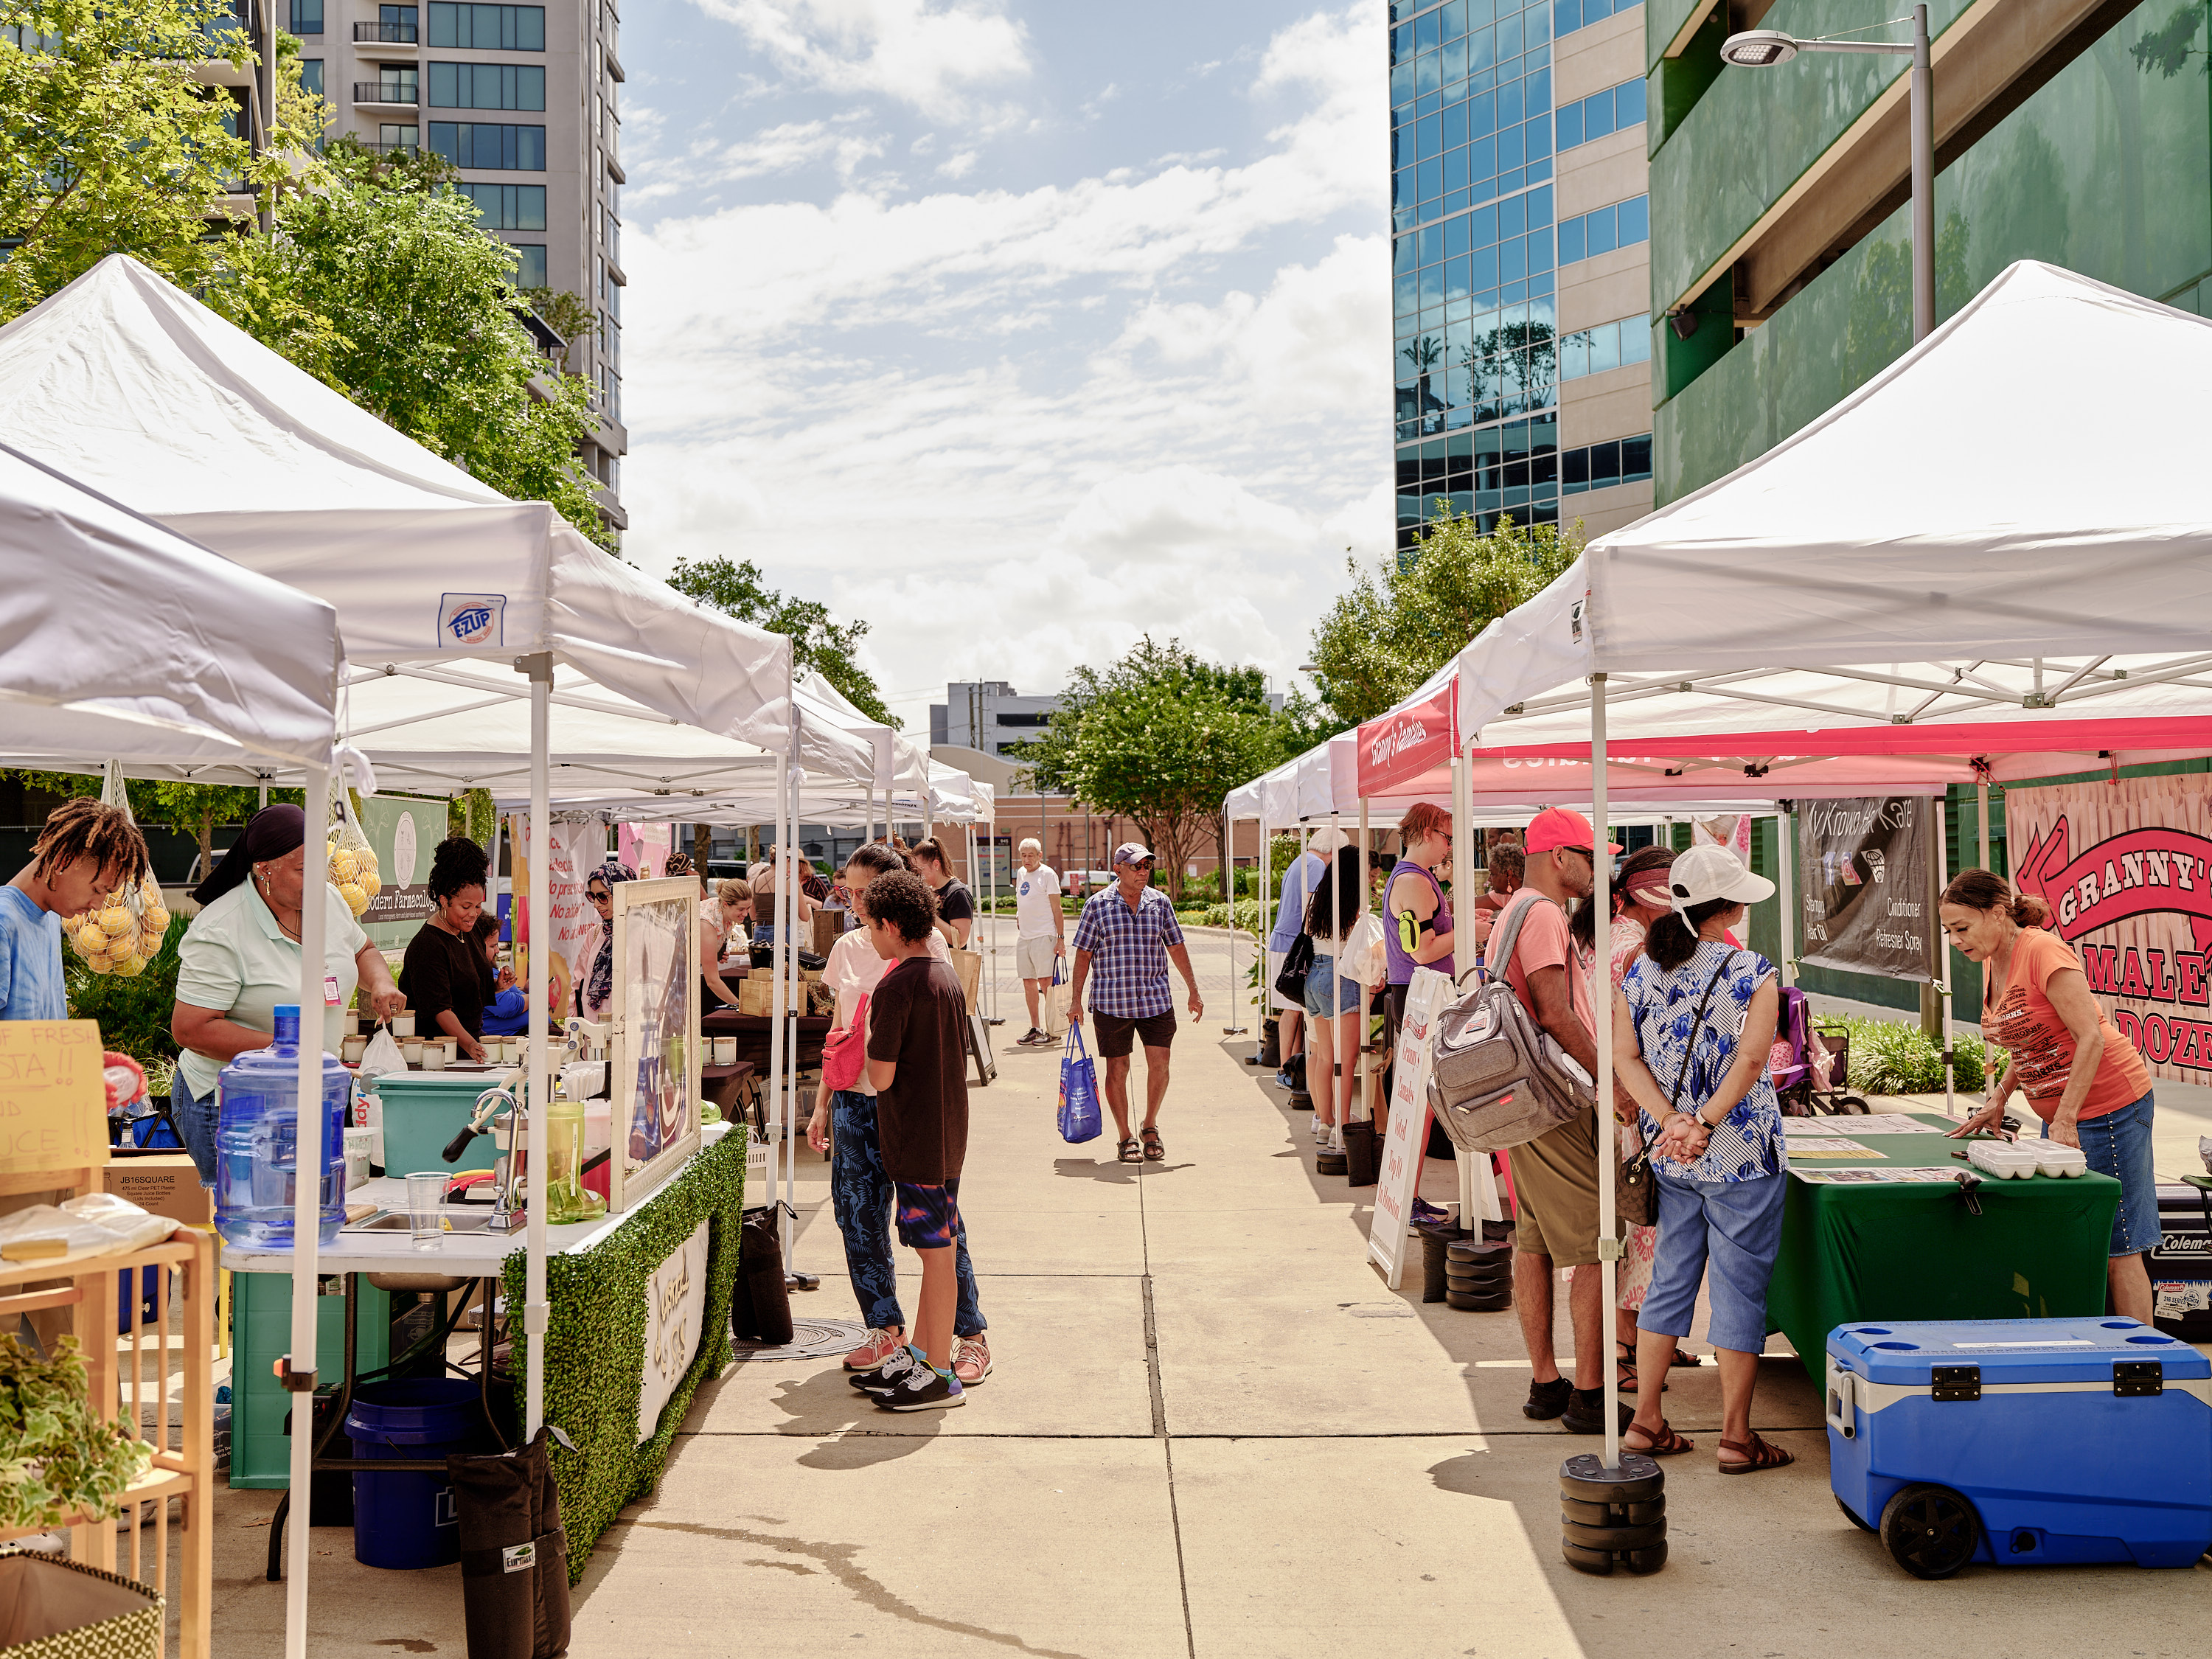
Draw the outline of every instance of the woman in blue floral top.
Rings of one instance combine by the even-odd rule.
[[[1623,1449],[1656,1456],[1691,1451],[1694,1445],[1665,1423],[1659,1396],[1679,1340],[1688,1335],[1701,1279],[1711,1276],[1710,1340],[1717,1351],[1723,1395],[1719,1471],[1736,1474],[1783,1467],[1794,1460],[1750,1429],[1751,1403],[1767,1331],[1766,1292],[1779,1246],[1787,1180],[1786,1152],[1777,1099],[1765,1068],[1778,1021],[1780,993],[1775,967],[1756,953],[1732,947],[1724,937],[1753,903],[1773,895],[1773,883],[1747,870],[1729,848],[1706,845],[1679,854],[1668,874],[1674,910],[1652,924],[1644,956],[1626,973],[1615,1004],[1615,1045],[1621,1082],[1636,1099],[1656,1175],[1659,1236],[1651,1284],[1638,1318],[1638,1407]]]

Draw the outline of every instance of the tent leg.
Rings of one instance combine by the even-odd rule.
[[[527,1087],[527,1191],[525,1328],[526,1351],[525,1443],[534,1437],[544,1421],[544,1339],[549,1325],[547,1278],[547,1157],[543,1154],[552,1080],[548,996],[551,937],[550,899],[550,706],[552,661],[548,653],[526,659],[531,691],[532,759],[530,776],[532,855],[529,869],[531,915],[541,933],[530,957],[530,1072]]]
[[[304,1371],[309,1388],[292,1394],[289,1489],[301,1495],[308,1492],[314,1445],[312,1388],[318,1347],[318,1262],[321,1214],[324,1120],[320,1108],[325,1032],[324,968],[327,926],[327,902],[308,902],[302,908],[300,999],[301,1035],[298,1068],[290,1356],[295,1374]],[[306,1659],[312,1504],[303,1499],[289,1506],[285,1646],[287,1659]],[[310,894],[320,896],[326,890],[319,856],[312,852],[329,819],[330,767],[324,763],[306,768],[305,815],[307,826]],[[209,1516],[194,1516],[195,1525],[208,1525]]]
[[[1990,791],[1987,775],[1984,774],[1977,781],[1978,867],[1986,870],[1991,869],[1991,840],[1990,830]]]
[[[1787,988],[1796,982],[1796,938],[1799,919],[1795,912],[1794,872],[1796,855],[1795,815],[1787,809],[1777,811],[1777,881],[1778,884],[1780,962],[1778,968],[1781,984]]]
[[[789,827],[791,773],[787,761],[778,769],[775,863],[771,871],[773,923],[770,1065],[770,1100],[777,1132],[776,1150],[771,1165],[771,1187],[789,1160],[794,1160],[786,1095],[786,1054],[787,963],[790,959],[795,906],[787,897],[787,869],[791,841]],[[791,1231],[788,1214],[779,1214],[780,1243],[787,1273],[790,1270]]]
[[[1953,1030],[1953,1005],[1948,940],[1939,925],[1930,931],[1938,977],[1936,987],[1941,1000],[1942,1050],[1944,1069],[1945,1110],[1948,1115],[1957,1116]],[[1935,798],[1935,892],[1939,897],[1948,880],[1946,805],[1942,796]]]
[[[1259,1065],[1264,1054],[1265,1024],[1272,1006],[1272,988],[1267,969],[1267,941],[1272,935],[1276,893],[1273,874],[1269,824],[1263,811],[1258,821],[1260,846],[1258,865],[1260,874],[1258,896],[1260,920],[1261,956],[1260,983],[1255,998],[1254,1012],[1255,1043],[1253,1064]],[[1286,1058],[1279,1054],[1280,1037],[1279,1026],[1279,1059]]]
[[[1597,1063],[1595,1110],[1598,1127],[1601,1327],[1605,1378],[1604,1467],[1614,1470],[1620,1463],[1620,1432],[1617,1411],[1619,1370],[1612,1362],[1621,1243],[1616,1234],[1615,1183],[1608,1160],[1617,1162],[1620,1153],[1613,1110],[1614,1064],[1609,951],[1595,952],[1590,983]],[[1591,736],[1593,799],[1593,913],[1602,926],[1610,915],[1611,856],[1602,850],[1610,840],[1608,811],[1606,675],[1592,675]]]

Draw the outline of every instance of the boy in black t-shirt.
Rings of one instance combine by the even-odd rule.
[[[890,964],[869,999],[867,1074],[878,1096],[878,1133],[884,1170],[894,1183],[898,1239],[921,1255],[923,1279],[912,1345],[892,1354],[866,1388],[885,1410],[908,1412],[964,1406],[963,1386],[951,1371],[955,1352],[956,1244],[962,1224],[957,1201],[967,1131],[963,994],[951,968],[930,954],[930,934],[938,920],[934,896],[921,878],[892,871],[870,883],[864,906],[872,947]]]

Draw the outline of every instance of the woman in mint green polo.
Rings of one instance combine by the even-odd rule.
[[[308,889],[304,811],[296,805],[274,805],[260,811],[192,897],[203,907],[188,925],[179,946],[179,969],[171,1032],[181,1048],[172,1087],[172,1110],[204,1185],[212,1187],[216,1164],[216,1079],[222,1068],[238,1054],[270,1045],[276,1004],[299,1001],[303,906]],[[334,1054],[340,1048],[343,1012],[359,988],[362,1009],[381,1021],[404,1005],[383,959],[318,863],[313,884],[325,903],[324,1046]]]

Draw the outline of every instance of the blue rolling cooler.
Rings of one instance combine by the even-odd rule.
[[[2081,1318],[1869,1323],[1837,1327],[1826,1341],[1826,1396],[1832,1492],[1856,1523],[1878,1533],[1897,1562],[1921,1578],[1945,1578],[1971,1561],[2002,1565],[2130,1562],[2144,1566],[2191,1566],[2212,1546],[2212,1362],[2191,1346],[2127,1318]]]

